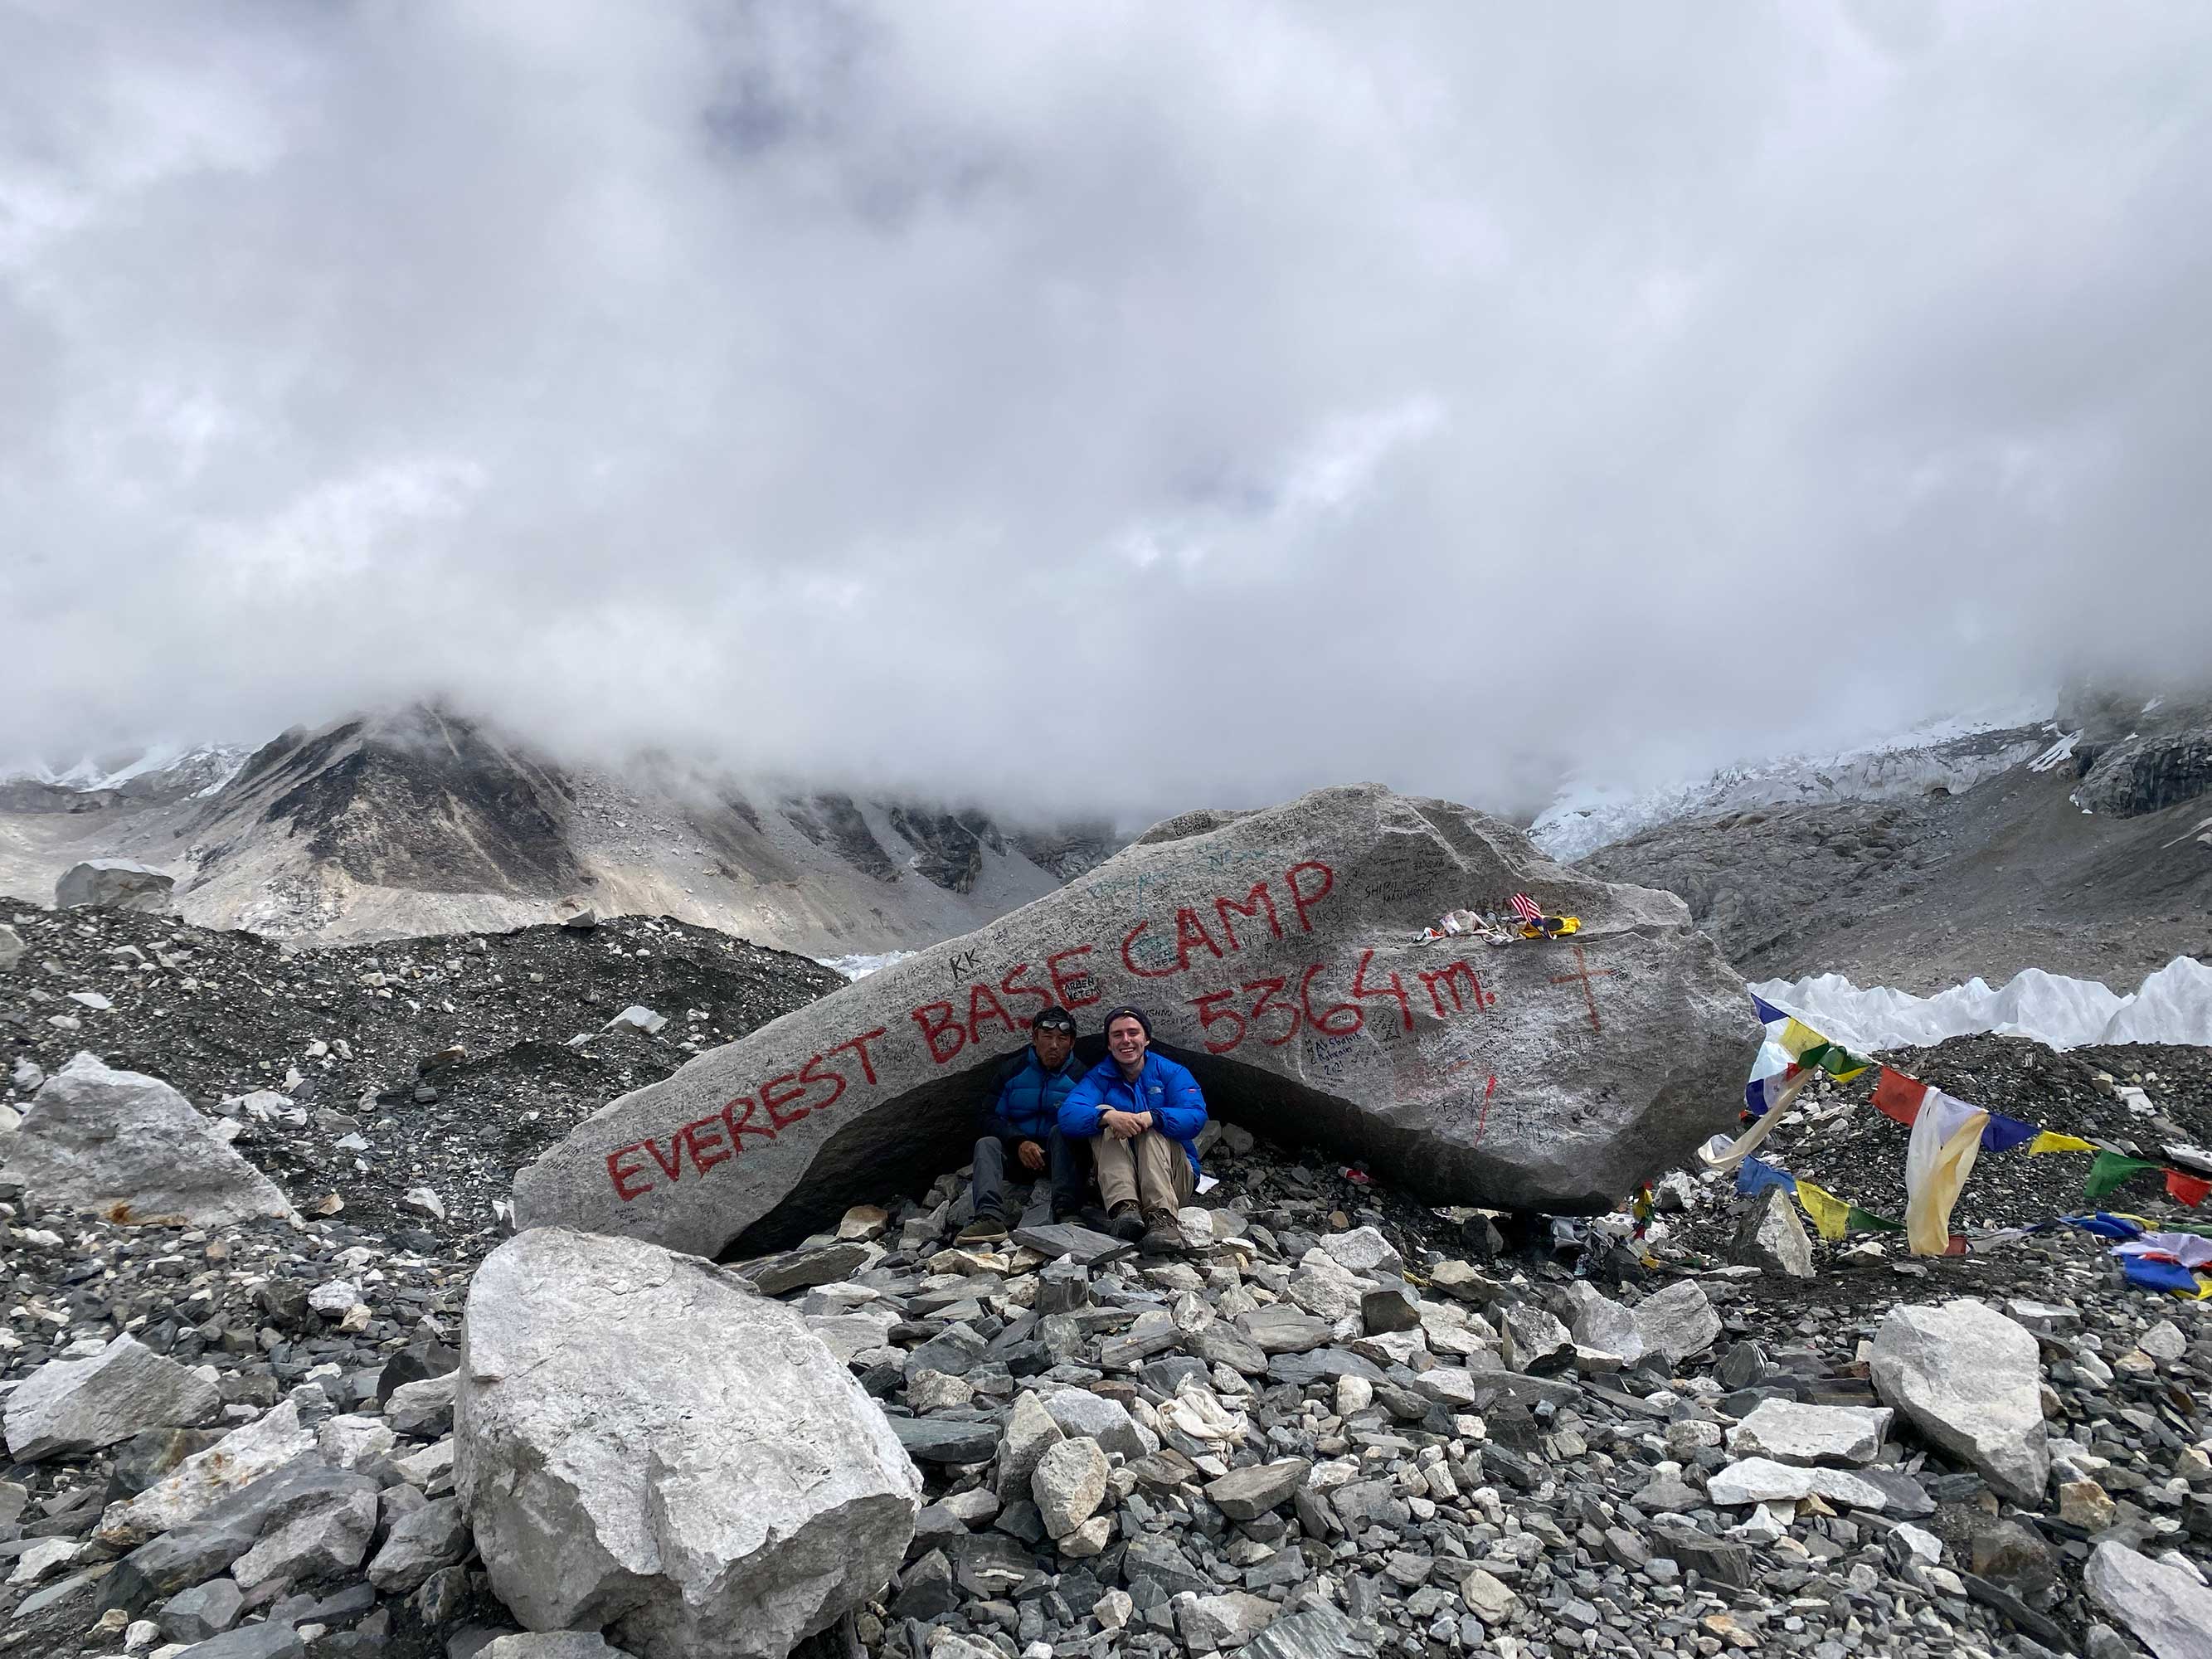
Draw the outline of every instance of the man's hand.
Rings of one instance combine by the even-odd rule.
[[[1143,1133],[1148,1127],[1142,1115],[1123,1112],[1108,1108],[1101,1115],[1107,1132],[1117,1140],[1130,1140]]]
[[[1046,1159],[1044,1149],[1035,1140],[1024,1140],[1018,1146],[1018,1158],[1023,1166],[1032,1172],[1042,1171],[1045,1166]]]

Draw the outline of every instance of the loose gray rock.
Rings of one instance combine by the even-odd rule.
[[[240,1626],[171,1655],[168,1659],[301,1659],[306,1651],[305,1644],[289,1622],[273,1620]]]
[[[1632,1310],[1647,1352],[1656,1353],[1676,1364],[1708,1348],[1722,1330],[1721,1321],[1701,1285],[1684,1279],[1646,1297]]]
[[[1085,1437],[1063,1440],[1048,1448],[1038,1460],[1030,1481],[1031,1495],[1049,1534],[1056,1540],[1067,1537],[1095,1513],[1104,1497],[1110,1468],[1105,1454],[1097,1443]]]
[[[1559,1212],[1597,1212],[1728,1124],[1759,1038],[1741,1015],[1741,985],[1672,894],[1604,884],[1541,859],[1510,824],[1464,807],[1360,786],[1321,790],[1264,811],[1170,819],[1100,866],[980,932],[926,950],[793,1012],[600,1109],[520,1173],[514,1189],[518,1226],[570,1225],[714,1255],[773,1212],[782,1237],[836,1220],[910,1175],[958,1167],[972,1139],[976,1073],[1027,1041],[1020,1021],[1048,1000],[1079,1010],[1131,1000],[1152,1010],[1156,1041],[1188,1057],[1218,1115],[1262,1112],[1288,1136],[1339,1147],[1401,1189],[1447,1201]],[[1413,943],[1421,929],[1474,896],[1520,891],[1583,919],[1575,939],[1503,948]],[[1513,1075],[1459,1064],[1473,1043],[1485,1053],[1544,1056],[1541,1066]],[[1251,985],[1278,978],[1293,993],[1261,1006]]]
[[[2040,1375],[2036,1340],[2019,1324],[1978,1301],[1962,1297],[1938,1306],[1893,1307],[1876,1333],[1870,1367],[1876,1392],[1932,1444],[1969,1462],[1998,1492],[2024,1504],[2040,1501],[2049,1476],[2050,1461],[2040,1399]]]
[[[236,1624],[243,1607],[244,1596],[234,1580],[222,1577],[181,1591],[168,1599],[157,1620],[161,1632],[172,1641],[187,1643],[201,1642],[228,1631]]]
[[[1157,1445],[1149,1443],[1126,1408],[1119,1402],[1080,1389],[1063,1389],[1043,1399],[1048,1413],[1067,1437],[1084,1437],[1095,1440],[1103,1451],[1131,1460],[1148,1455]]]
[[[415,1589],[438,1570],[460,1562],[466,1556],[471,1541],[467,1522],[458,1498],[435,1499],[401,1518],[392,1528],[388,1538],[366,1571],[370,1583],[381,1591],[403,1594]]]
[[[1343,1232],[1327,1235],[1320,1239],[1319,1248],[1350,1272],[1363,1278],[1402,1276],[1406,1266],[1399,1253],[1374,1225],[1364,1225]]]
[[[1728,1435],[1729,1449],[1739,1457],[1760,1456],[1790,1463],[1857,1466],[1871,1463],[1879,1453],[1894,1413],[1890,1408],[1819,1406],[1775,1398],[1764,1401]]]
[[[249,1595],[264,1584],[279,1579],[306,1580],[358,1567],[365,1556],[377,1525],[379,1504],[374,1493],[356,1489],[339,1492],[329,1502],[307,1510],[267,1534],[232,1564],[232,1576]]]
[[[195,1425],[216,1417],[223,1402],[215,1383],[124,1334],[115,1337],[99,1355],[84,1360],[50,1359],[5,1398],[4,1437],[9,1453],[18,1462],[34,1462],[62,1453],[90,1451],[116,1443],[147,1428]]]
[[[1318,1606],[1274,1620],[1260,1635],[1237,1650],[1240,1659],[1370,1659],[1376,1650],[1373,1640],[1342,1614],[1331,1608]]]
[[[385,1404],[385,1422],[397,1434],[434,1438],[450,1431],[459,1379],[457,1372],[449,1373],[404,1384],[393,1390]]]
[[[1563,1368],[1572,1361],[1574,1340],[1567,1328],[1545,1310],[1531,1303],[1513,1303],[1500,1309],[1498,1316],[1504,1364],[1516,1371],[1535,1371]]]
[[[174,1088],[149,1075],[111,1069],[91,1053],[81,1053],[44,1083],[6,1148],[7,1165],[45,1202],[98,1211],[114,1222],[181,1221],[216,1227],[260,1216],[291,1218],[293,1212],[283,1194],[236,1151],[216,1136],[210,1125]]]
[[[121,859],[100,859],[78,863],[65,872],[57,883],[54,902],[58,908],[88,907],[161,914],[169,912],[175,877],[142,864]]]
[[[1632,1310],[1610,1299],[1586,1280],[1577,1279],[1568,1285],[1566,1293],[1571,1307],[1571,1334],[1577,1346],[1616,1356],[1626,1364],[1633,1365],[1647,1352],[1642,1329]]]
[[[2126,1626],[2159,1659],[2212,1659],[2212,1592],[2185,1570],[2153,1560],[2120,1541],[2108,1540],[2097,1545],[2083,1573],[2083,1585],[2094,1600]]]
[[[1026,1391],[1017,1398],[1000,1433],[997,1448],[998,1477],[997,1495],[1002,1503],[1030,1498],[1031,1477],[1044,1452],[1064,1439],[1064,1434],[1038,1395]]]
[[[1739,1263],[1788,1277],[1808,1279],[1815,1276],[1811,1245],[1791,1195],[1781,1188],[1770,1188],[1752,1203],[1735,1240],[1734,1260]]]
[[[20,933],[12,927],[0,924],[0,974],[10,971],[16,966],[25,953],[27,947]]]
[[[529,1632],[498,1637],[479,1650],[476,1659],[626,1659],[621,1650],[610,1646],[599,1632],[568,1631],[550,1632]],[[573,919],[564,925],[575,926]]]
[[[1707,1483],[1707,1495],[1714,1504],[1729,1506],[1818,1496],[1843,1506],[1880,1511],[1887,1507],[1887,1497],[1881,1489],[1846,1470],[1783,1464],[1766,1458],[1747,1458],[1712,1474]]]
[[[1335,1339],[1334,1324],[1281,1304],[1274,1304],[1238,1315],[1233,1323],[1264,1355],[1297,1354],[1328,1345]]]
[[[1206,1496],[1231,1520],[1250,1521],[1291,1500],[1305,1480],[1312,1468],[1310,1461],[1301,1458],[1289,1458],[1236,1469],[1206,1485]]]
[[[880,1410],[790,1308],[753,1295],[708,1262],[634,1241],[538,1228],[501,1244],[479,1267],[468,1293],[456,1414],[456,1484],[495,1592],[522,1624],[540,1631],[604,1626],[620,1647],[731,1659],[780,1659],[798,1639],[856,1607],[890,1581],[913,1534],[921,1483]]]

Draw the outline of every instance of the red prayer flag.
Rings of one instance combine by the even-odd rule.
[[[1916,1121],[1928,1086],[1884,1065],[1872,1098],[1874,1106],[1885,1115],[1908,1127]]]
[[[2176,1201],[2194,1207],[2212,1194],[2212,1181],[2187,1175],[2177,1170],[2169,1169],[2165,1171],[2166,1190]]]

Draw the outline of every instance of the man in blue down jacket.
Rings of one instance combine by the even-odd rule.
[[[1124,1006],[1107,1017],[1108,1057],[1090,1071],[1060,1105],[1058,1124],[1066,1140],[1091,1140],[1100,1189],[1117,1237],[1141,1238],[1147,1255],[1171,1255],[1182,1246],[1176,1213],[1194,1194],[1199,1163],[1194,1141],[1207,1121],[1206,1107],[1196,1080],[1187,1067],[1150,1051],[1150,1021],[1139,1009]]]
[[[1002,1064],[996,1073],[984,1114],[985,1133],[975,1145],[971,1187],[975,1217],[955,1241],[963,1245],[990,1244],[1007,1238],[1004,1182],[1005,1158],[1011,1152],[1023,1170],[1033,1175],[1049,1170],[1053,1186],[1052,1214],[1055,1222],[1073,1215],[1081,1204],[1084,1177],[1079,1153],[1058,1127],[1060,1109],[1083,1074],[1073,1057],[1076,1023],[1066,1009],[1054,1006],[1042,1010],[1031,1022],[1032,1044]]]

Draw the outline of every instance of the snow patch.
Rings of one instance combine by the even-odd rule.
[[[909,950],[895,950],[881,953],[859,953],[814,958],[820,963],[845,975],[848,981],[857,981],[872,973],[891,966],[917,953]]]
[[[1601,783],[1585,777],[1571,779],[1528,829],[1531,839],[1547,857],[1565,863],[1666,822],[1759,806],[1917,797],[1939,786],[1958,793],[2051,749],[2047,699],[2033,709],[2006,708],[1985,717],[1944,719],[1893,736],[1825,756],[1792,756],[1723,768],[1701,779],[1639,790]],[[1990,742],[1990,734],[2012,732],[2039,723],[2048,734],[2008,742]]]
[[[2029,770],[2038,773],[2047,773],[2071,757],[2082,732],[2077,731],[2064,735],[2028,763]]]
[[[1925,999],[1884,986],[1862,989],[1839,974],[1763,981],[1749,988],[1759,998],[1801,1018],[1833,1040],[1863,1052],[1931,1045],[1953,1036],[1987,1032],[2027,1036],[2057,1050],[2095,1044],[2153,1042],[2212,1046],[2212,968],[2184,955],[2148,976],[2135,993],[2122,995],[2100,983],[2027,969],[1996,991],[1978,977]]]

